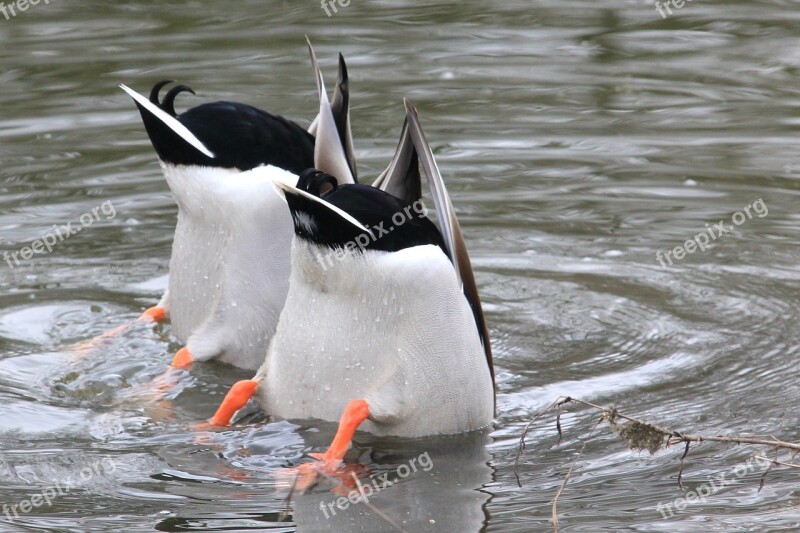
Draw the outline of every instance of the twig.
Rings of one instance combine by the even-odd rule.
[[[683,491],[682,478],[684,464],[684,461],[688,454],[690,447],[691,441],[686,441],[685,450],[680,460],[680,464],[678,476],[678,485]]]
[[[766,478],[768,474],[772,469],[774,465],[774,463],[770,462],[769,466],[767,468],[762,474],[760,478],[758,491],[757,491],[759,494],[765,485]],[[777,456],[777,451],[776,454]]]
[[[560,445],[563,436],[562,432],[561,421],[561,416],[563,407],[563,403],[558,405],[558,410],[556,418],[556,427],[559,437],[557,444],[557,446]]]
[[[775,465],[784,466],[795,468],[800,468],[800,464],[783,462],[776,460],[767,458],[763,456],[757,455],[754,458],[766,460]]]
[[[587,406],[608,414],[609,415],[613,414],[615,418],[621,418],[625,420],[649,426],[666,435],[680,435],[677,433],[667,428],[650,423],[624,414],[618,411],[614,408],[601,406],[585,401],[570,397],[567,397],[569,401]]]
[[[768,440],[759,435],[710,436],[693,434],[683,434],[662,426],[657,425],[625,415],[612,408],[605,407],[574,398],[568,398],[569,401],[587,406],[615,416],[630,421],[649,426],[658,431],[670,437],[668,444],[670,445],[682,442],[705,442],[703,441],[743,444],[764,445],[777,448],[800,451],[800,443],[793,443],[781,441],[771,436],[772,440]]]
[[[363,501],[365,505],[374,513],[396,529],[398,531],[405,533],[405,530],[399,525],[394,520],[368,501],[363,489],[363,486],[354,472],[350,472],[356,483]]]
[[[284,502],[284,509],[282,509],[278,516],[278,522],[282,522],[289,517],[291,510],[291,506],[292,500],[297,484],[299,477],[298,475],[295,475],[293,479],[292,484],[286,498]]]
[[[561,396],[546,408],[534,416],[526,425],[521,435],[517,453],[515,460],[514,473],[519,487],[522,488],[521,482],[518,473],[519,460],[525,449],[525,439],[532,424],[539,418],[556,406],[561,404],[567,403],[570,397],[566,397],[562,403],[561,400]]]
[[[787,442],[778,440],[766,440],[745,435],[739,436],[717,436],[689,435],[685,434],[678,437],[670,438],[670,444],[689,441],[694,442],[716,442],[757,445],[764,445],[779,449],[795,450],[800,451],[800,444]]]
[[[684,442],[685,448],[680,460],[678,484],[683,490],[682,479],[685,459],[687,458],[691,443],[714,442],[769,446],[777,451],[782,449],[789,450],[792,455],[790,461],[794,461],[796,456],[800,455],[800,443],[795,443],[783,441],[771,435],[721,435],[711,436],[696,434],[686,434],[620,413],[616,408],[602,406],[568,396],[561,396],[543,410],[534,415],[526,425],[521,435],[514,467],[514,472],[518,485],[522,487],[518,472],[519,461],[525,449],[525,440],[532,425],[547,412],[557,406],[556,425],[560,443],[562,438],[561,417],[563,407],[569,403],[576,403],[599,411],[603,414],[584,442],[577,457],[570,467],[553,500],[552,507],[552,516],[555,532],[558,533],[557,502],[571,476],[573,470],[591,437],[601,423],[605,420],[627,441],[629,446],[635,450],[648,450],[652,453],[664,447],[664,437],[666,437],[666,447]],[[755,457],[771,462],[770,468],[762,474],[759,491],[763,488],[766,476],[773,465],[800,468],[800,464],[769,459],[762,456]],[[616,424],[615,419],[623,419],[630,423],[621,426]]]
[[[552,502],[552,517],[554,528],[554,532],[558,533],[559,529],[558,528],[557,505],[559,498],[567,484],[574,468],[578,462],[585,448],[595,431],[606,418],[606,414],[600,417],[597,423],[584,441],[582,446],[577,456],[571,465],[567,473]]]

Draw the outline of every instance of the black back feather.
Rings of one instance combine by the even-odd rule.
[[[297,174],[314,165],[314,137],[296,123],[245,104],[222,101],[200,105],[176,116],[174,108],[175,97],[182,91],[193,92],[189,87],[182,85],[172,88],[165,96],[162,102],[158,101],[159,92],[169,81],[157,83],[150,92],[150,100],[182,123],[216,156],[212,159],[201,153],[144,108],[138,105],[147,132],[160,160],[175,165],[190,165],[229,168],[244,171],[263,165],[272,165]]]

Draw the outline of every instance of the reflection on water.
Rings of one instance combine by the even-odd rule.
[[[17,505],[100,460],[114,461],[114,473],[102,472],[10,522],[0,513],[0,529],[64,531],[247,531],[392,531],[392,522],[409,531],[540,531],[550,529],[550,502],[597,414],[575,407],[562,414],[564,439],[559,443],[553,419],[543,420],[532,431],[520,466],[521,489],[512,474],[518,436],[530,416],[563,394],[619,407],[625,412],[686,432],[767,434],[798,442],[798,255],[796,97],[800,58],[794,10],[779,0],[689,3],[664,20],[649,2],[568,0],[459,2],[355,1],[329,18],[316,2],[87,2],[41,4],[0,23],[0,252],[13,253],[109,201],[117,216],[99,219],[46,254],[36,254],[12,269],[0,263],[0,503]],[[218,99],[245,101],[307,124],[315,109],[315,90],[304,46],[304,33],[312,38],[329,77],[340,49],[350,64],[355,144],[362,176],[377,175],[391,157],[403,118],[402,96],[415,101],[464,227],[493,336],[499,385],[497,422],[489,435],[405,442],[360,437],[351,457],[366,480],[392,472],[428,451],[435,468],[406,476],[370,499],[326,517],[319,507],[339,497],[327,484],[295,497],[285,521],[286,496],[273,475],[329,442],[335,428],[329,424],[269,421],[261,412],[248,414],[235,429],[198,434],[189,425],[210,415],[229,385],[249,375],[213,363],[176,376],[178,385],[158,403],[146,391],[177,347],[168,326],[136,326],[75,363],[67,347],[125,322],[156,301],[164,287],[176,210],[135,110],[117,83],[144,90],[160,79],[172,78],[193,86],[198,95],[181,94],[178,108]],[[637,455],[602,427],[589,442],[559,502],[562,531],[632,530],[663,531],[793,530],[800,527],[797,472],[774,469],[759,492],[760,471],[749,473],[666,521],[657,508],[685,495],[676,484],[681,449]],[[748,461],[755,450],[703,444],[686,459],[683,481],[689,490]],[[769,210],[664,268],[655,254],[674,248],[761,198]]]
[[[364,502],[352,504],[329,492],[315,492],[298,497],[294,504],[293,519],[302,531],[390,531],[399,528],[409,531],[470,531],[478,529],[487,519],[486,505],[490,497],[489,492],[478,490],[492,481],[492,469],[488,466],[489,456],[486,450],[488,440],[483,433],[460,438],[408,442],[406,450],[386,449],[385,445],[373,449],[372,460],[380,464],[372,465],[362,478],[361,492],[368,495],[370,487],[374,487],[375,494]]]

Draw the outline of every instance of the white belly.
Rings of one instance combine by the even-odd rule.
[[[419,436],[465,432],[487,426],[493,418],[493,387],[485,357],[468,303],[461,292],[452,266],[441,250],[433,246],[421,246],[392,253],[373,251],[351,255],[324,270],[315,259],[314,248],[296,238],[292,248],[293,265],[288,298],[265,362],[256,379],[260,380],[259,397],[267,413],[280,418],[338,420],[348,402],[355,399],[367,399],[372,417],[359,428],[378,435]]]
[[[217,359],[243,368],[257,369],[263,361],[268,343],[274,333],[288,288],[292,223],[286,206],[271,186],[274,179],[296,180],[296,176],[273,167],[262,167],[247,172],[226,174],[225,170],[178,167],[165,167],[165,174],[179,206],[178,220],[170,263],[170,314],[173,331],[187,346],[197,360]]]

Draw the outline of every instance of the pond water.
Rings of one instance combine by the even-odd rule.
[[[552,413],[533,424],[519,466],[520,488],[513,472],[518,440],[527,421],[561,395],[570,395],[686,433],[767,435],[800,442],[799,244],[800,10],[786,1],[688,2],[662,17],[651,1],[574,0],[453,2],[353,0],[330,15],[315,1],[39,2],[0,19],[0,252],[11,252],[100,206],[82,231],[12,268],[0,262],[0,502],[21,511],[0,514],[2,531],[552,531],[551,502],[600,413],[578,405],[564,407],[560,443]],[[158,79],[178,79],[198,92],[179,96],[178,109],[218,99],[246,102],[307,124],[315,113],[315,90],[303,35],[312,38],[330,84],[335,76],[336,52],[343,52],[350,68],[355,145],[361,176],[376,176],[391,158],[403,119],[402,96],[416,103],[465,231],[491,331],[498,377],[498,416],[490,431],[465,437],[403,441],[360,436],[350,464],[365,483],[381,485],[369,502],[330,508],[339,496],[324,484],[288,502],[275,474],[328,443],[336,427],[315,422],[275,422],[255,411],[227,432],[195,432],[190,423],[209,417],[230,385],[250,374],[212,363],[178,375],[167,397],[156,403],[145,393],[179,346],[168,326],[135,326],[74,361],[71,346],[130,320],[156,301],[165,286],[176,208],[135,109],[119,82],[144,92]],[[678,488],[680,445],[655,453],[633,452],[603,423],[592,434],[557,504],[561,531],[771,531],[800,529],[799,470],[773,467],[759,491],[764,466],[750,460],[766,448],[705,443],[691,447]]]

